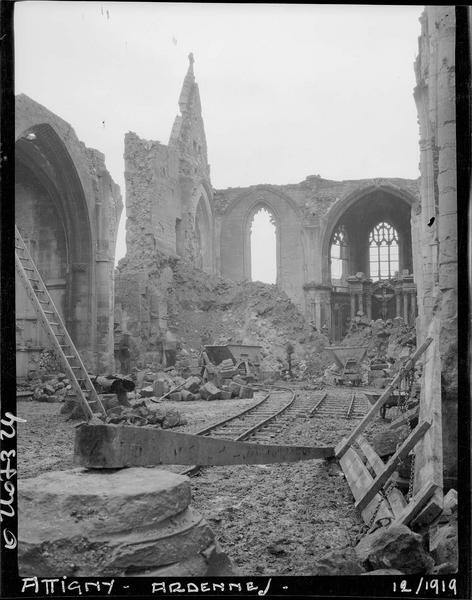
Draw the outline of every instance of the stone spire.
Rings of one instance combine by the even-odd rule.
[[[194,58],[193,53],[188,54],[189,64],[188,68],[183,84],[179,99],[179,107],[182,114],[189,110],[195,92],[196,90],[198,95],[198,87],[195,82],[194,69],[193,70]]]

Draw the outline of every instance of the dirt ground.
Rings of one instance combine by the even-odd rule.
[[[366,529],[354,505],[353,497],[342,472],[335,461],[310,460],[296,463],[286,464],[216,467],[206,468],[191,480],[193,505],[209,522],[222,547],[229,555],[241,575],[311,575],[315,561],[329,551],[355,545]],[[74,422],[68,421],[60,412],[61,404],[40,403],[32,401],[18,401],[18,415],[28,421],[18,426],[18,474],[20,478],[32,477],[47,471],[73,468]],[[358,422],[341,419],[300,417],[276,439],[278,443],[305,445],[334,445]],[[206,425],[238,412],[256,400],[239,400],[227,401],[166,403],[181,410],[190,422],[179,431],[196,431]],[[300,396],[311,392],[300,390]]]

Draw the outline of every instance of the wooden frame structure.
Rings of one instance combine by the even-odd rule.
[[[439,349],[439,322],[436,317],[430,325],[427,338],[411,356],[361,421],[347,437],[342,439],[335,451],[354,497],[356,507],[360,510],[363,520],[370,526],[396,524],[426,525],[436,518],[442,510],[443,500],[442,461],[441,398],[440,374],[441,368]],[[423,355],[423,370],[418,424],[401,444],[385,464],[362,434],[410,370]],[[414,448],[414,477],[411,497],[408,502],[399,489],[389,484],[391,477],[397,466]]]

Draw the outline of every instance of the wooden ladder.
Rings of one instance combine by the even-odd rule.
[[[69,335],[60,315],[42,279],[19,231],[15,225],[15,267],[43,327],[67,375],[88,421],[97,413],[106,415],[106,411],[93,385],[77,350]]]

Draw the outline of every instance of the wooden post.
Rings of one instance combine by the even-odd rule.
[[[435,317],[429,327],[428,333],[434,340],[425,355],[422,381],[419,420],[431,420],[432,426],[419,443],[416,449],[414,485],[413,490],[414,494],[429,483],[436,484],[432,499],[424,510],[418,512],[417,520],[419,525],[423,514],[425,523],[431,520],[441,512],[443,501],[442,491],[443,485],[443,460],[442,437],[441,392],[441,360],[439,350],[439,319]]]

